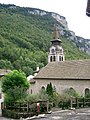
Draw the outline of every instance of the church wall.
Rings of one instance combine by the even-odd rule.
[[[47,80],[43,79],[45,80],[41,79],[37,79],[39,80],[36,80],[36,84],[34,85],[32,89],[34,94],[35,93],[36,93],[40,91],[43,85],[46,89],[47,84],[49,84],[51,82],[53,86],[57,87],[56,88],[56,90],[58,93],[62,93],[63,90],[68,88],[72,88],[71,87],[75,89],[80,95],[84,95],[85,94],[85,90],[86,88],[90,88],[90,80],[53,80],[45,79]]]

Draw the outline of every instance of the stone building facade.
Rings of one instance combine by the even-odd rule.
[[[46,88],[47,84],[49,84],[51,82],[54,87],[55,87],[57,92],[60,93],[64,92],[62,91],[66,89],[72,88],[77,91],[80,95],[84,96],[86,91],[86,90],[90,90],[90,60],[77,60],[79,61],[73,60],[73,61],[69,61],[57,62],[48,63],[44,68],[42,68],[40,72],[35,76],[33,80],[34,80],[34,84],[31,84],[30,90],[31,89],[32,89],[32,93],[34,93],[34,94],[39,92],[43,86],[44,87]]]
[[[61,40],[59,38],[59,33],[57,28],[55,26],[54,31],[53,40],[51,40],[51,44],[52,42],[48,56],[48,64],[40,70],[34,78],[30,81],[31,85],[29,91],[31,92],[29,93],[34,93],[34,94],[39,92],[43,86],[45,89],[48,83],[49,85],[50,81],[54,87],[55,87],[57,92],[60,93],[61,93],[66,89],[72,88],[77,91],[80,95],[84,96],[87,93],[85,92],[90,92],[90,59],[86,60],[79,60],[65,61],[65,58],[63,49],[61,45]]]

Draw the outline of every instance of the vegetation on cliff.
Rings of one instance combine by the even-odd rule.
[[[55,23],[60,24],[55,19],[48,15],[41,16],[37,15],[33,15],[27,12],[27,8],[22,8],[18,7],[14,8],[7,7],[7,5],[1,5],[0,3],[0,68],[13,69],[17,69],[17,70],[21,69],[28,75],[32,74],[35,70],[37,65],[41,67],[45,66],[47,63],[47,57],[50,45],[50,41],[52,38],[52,34],[53,26]],[[90,58],[90,56],[89,56],[83,52],[82,52],[69,41],[63,37],[61,37],[66,59],[70,60],[73,59],[83,59]]]

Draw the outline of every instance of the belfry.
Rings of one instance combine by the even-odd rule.
[[[64,56],[64,52],[62,47],[61,44],[62,43],[60,38],[59,37],[59,31],[57,27],[55,25],[54,27],[53,36],[53,40],[51,40],[51,45],[48,56],[48,63],[51,62],[58,62],[56,61],[60,62],[58,61],[64,61],[65,60]]]

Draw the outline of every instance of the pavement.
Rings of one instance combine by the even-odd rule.
[[[67,110],[63,110],[57,109],[59,110],[54,111],[50,114],[45,115],[44,117],[39,119],[34,119],[37,120],[90,120],[90,108],[85,108],[83,109],[77,109]]]
[[[32,120],[30,119],[35,120],[90,120],[90,108],[82,108],[84,109],[79,109],[65,110],[57,109],[53,110],[51,114],[40,115],[42,116],[40,117],[34,118],[36,117],[34,117],[27,120]],[[3,118],[5,117],[0,117],[0,120],[12,120],[14,119]],[[26,120],[25,118],[24,120]]]

